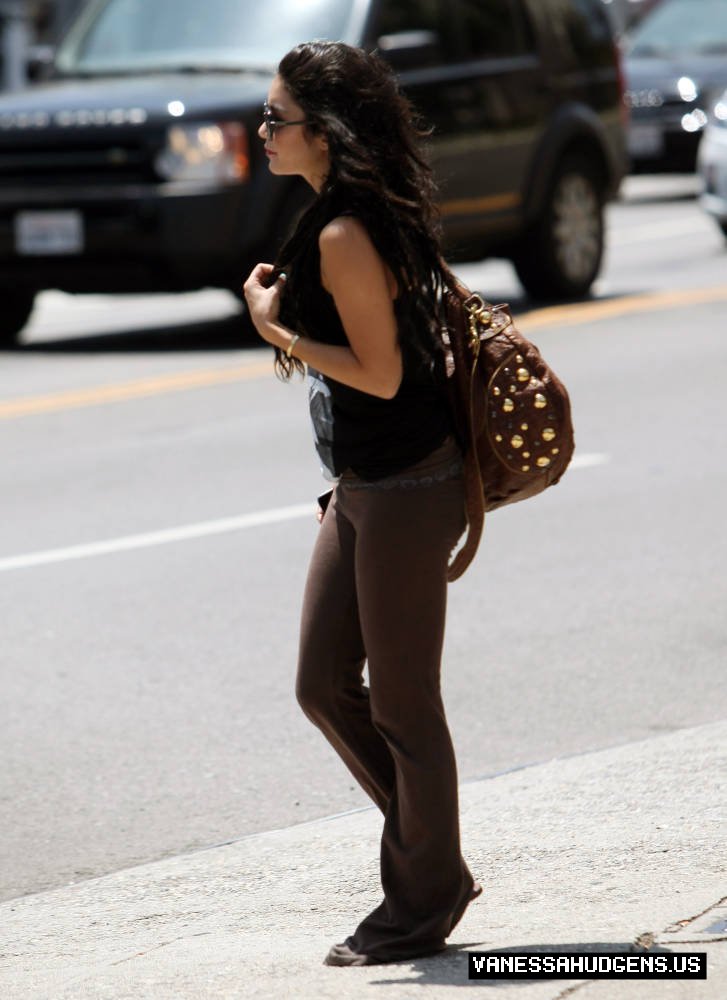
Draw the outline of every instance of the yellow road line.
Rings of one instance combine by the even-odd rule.
[[[174,373],[126,382],[60,392],[0,402],[0,420],[5,420],[130,400],[222,384],[272,376],[272,360],[227,368],[205,369]],[[526,335],[532,330],[540,328],[582,324],[634,313],[683,307],[688,305],[727,301],[727,284],[708,288],[652,293],[615,299],[548,307],[516,315],[516,322]]]
[[[0,419],[11,419],[19,417],[99,405],[227,383],[259,378],[272,373],[272,361],[227,368],[193,370],[126,382],[55,393],[33,397],[25,397],[0,403]]]
[[[576,325],[629,314],[682,307],[694,304],[705,304],[710,302],[727,301],[727,284],[714,287],[676,291],[649,293],[593,302],[576,303],[539,309],[516,316],[516,323],[524,330],[560,325]]]
[[[467,214],[499,211],[520,206],[522,199],[518,193],[504,193],[499,195],[475,198],[451,199],[440,203],[440,214],[444,217],[460,214]]]

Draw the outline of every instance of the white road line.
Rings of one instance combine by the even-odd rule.
[[[689,234],[712,233],[712,227],[709,220],[705,215],[704,219],[694,218],[670,220],[629,227],[607,236],[607,245],[612,248],[625,246],[643,242],[661,241],[669,237],[685,236]]]
[[[300,504],[233,517],[183,526],[86,544],[37,552],[0,559],[0,572],[80,559],[183,541],[281,522],[307,516],[314,519],[315,503]]]
[[[314,519],[315,503],[308,502],[284,507],[260,511],[253,513],[140,534],[132,535],[90,543],[11,556],[0,559],[0,572],[70,561],[135,550],[233,532],[306,517]],[[570,468],[579,469],[597,466],[609,461],[609,455],[595,453],[587,453],[574,456]]]
[[[579,469],[590,468],[608,463],[610,460],[610,456],[602,453],[588,453],[580,454],[576,453],[570,463],[569,469]]]

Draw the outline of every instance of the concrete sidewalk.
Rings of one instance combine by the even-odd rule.
[[[724,999],[727,995],[727,722],[720,722],[586,755],[557,760],[460,786],[463,854],[486,890],[470,907],[441,955],[411,962],[359,968],[328,968],[321,963],[331,943],[343,940],[381,899],[378,878],[378,847],[382,821],[377,809],[369,809],[263,834],[0,905],[0,996],[5,1000],[140,1000],[226,1000],[230,998],[376,998],[458,997],[464,985],[489,993],[503,986],[524,1000],[644,998]],[[628,948],[639,935],[652,935],[655,948],[708,952],[708,981],[468,981],[466,950],[517,948]]]

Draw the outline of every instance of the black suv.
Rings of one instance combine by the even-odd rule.
[[[317,0],[312,4],[280,0],[91,0],[72,26],[57,53],[50,79],[0,100],[0,342],[10,346],[28,318],[36,292],[45,289],[102,293],[186,290],[216,285],[237,292],[252,262],[271,257],[310,191],[300,180],[272,178],[256,133],[269,81],[279,58],[298,41],[314,38],[340,39],[379,51],[388,58],[424,118],[435,127],[430,149],[440,184],[447,254],[457,262],[492,255],[512,258],[524,287],[537,297],[558,298],[585,295],[599,271],[603,244],[603,204],[618,189],[625,163],[621,73],[602,0]]]

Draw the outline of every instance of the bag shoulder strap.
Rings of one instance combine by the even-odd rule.
[[[455,277],[444,261],[439,260],[444,280],[445,314],[453,367],[452,379],[453,401],[456,412],[466,425],[466,444],[464,454],[463,480],[467,521],[467,532],[465,541],[448,567],[447,578],[450,583],[459,578],[471,563],[478,548],[484,528],[485,502],[476,438],[474,404],[476,394],[475,387],[480,344],[472,318],[465,304],[472,296],[470,290]]]

